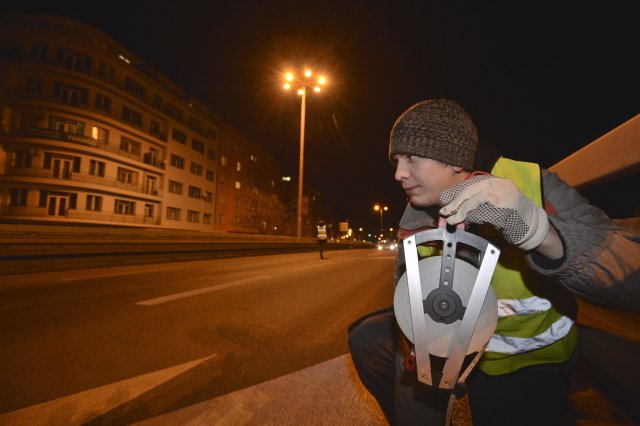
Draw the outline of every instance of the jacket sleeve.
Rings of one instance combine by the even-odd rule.
[[[537,253],[527,253],[527,259],[532,269],[562,285],[592,303],[609,308],[640,310],[640,236],[629,229],[616,226],[603,211],[592,205],[575,190],[553,173],[543,169],[543,186],[545,198],[557,213],[549,215],[550,223],[557,231],[563,243],[565,254],[560,262],[550,262]]]

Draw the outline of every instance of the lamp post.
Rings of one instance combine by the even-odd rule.
[[[320,92],[320,86],[326,84],[327,80],[325,76],[319,76],[314,82],[313,78],[313,71],[310,69],[305,69],[301,77],[297,77],[293,72],[286,72],[284,76],[285,82],[283,86],[285,90],[291,90],[294,86],[298,88],[297,92],[301,97],[300,133],[299,177],[298,182],[297,215],[297,229],[296,234],[299,239],[302,235],[302,209],[303,187],[304,153],[305,117],[307,88],[311,88],[316,93]]]
[[[373,210],[375,211],[379,211],[380,215],[380,227],[381,235],[383,232],[383,213],[384,211],[388,211],[388,207],[377,204],[373,206]]]

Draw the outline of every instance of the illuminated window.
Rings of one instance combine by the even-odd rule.
[[[240,162],[236,162],[236,169],[237,171],[241,171],[242,169],[242,164]]]
[[[242,186],[241,183],[242,182],[236,181],[234,186],[235,186],[236,189],[241,189]]]
[[[228,162],[227,158],[225,156],[221,156],[220,159],[220,163],[222,166],[226,166]]]
[[[96,126],[92,126],[92,138],[97,141],[108,143],[109,135],[109,130],[107,129]]]

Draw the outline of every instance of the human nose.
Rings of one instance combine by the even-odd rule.
[[[398,182],[400,182],[405,179],[409,178],[409,172],[407,167],[406,162],[403,158],[399,158],[396,165],[395,178]]]

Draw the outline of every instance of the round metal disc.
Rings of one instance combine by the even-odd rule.
[[[489,286],[467,354],[478,351],[493,335],[497,322],[497,301],[493,289]],[[434,321],[428,314],[424,314],[426,326],[428,350],[430,354],[445,358],[449,357],[449,346],[461,323],[460,319],[448,325]],[[408,279],[405,271],[395,289],[394,301],[395,315],[398,323],[405,336],[412,342],[414,341],[408,288]],[[455,259],[453,284],[452,288],[459,296],[464,306],[467,306],[479,270],[463,260]],[[430,292],[438,287],[442,256],[433,256],[420,260],[418,264],[420,275],[422,296],[425,300]]]

